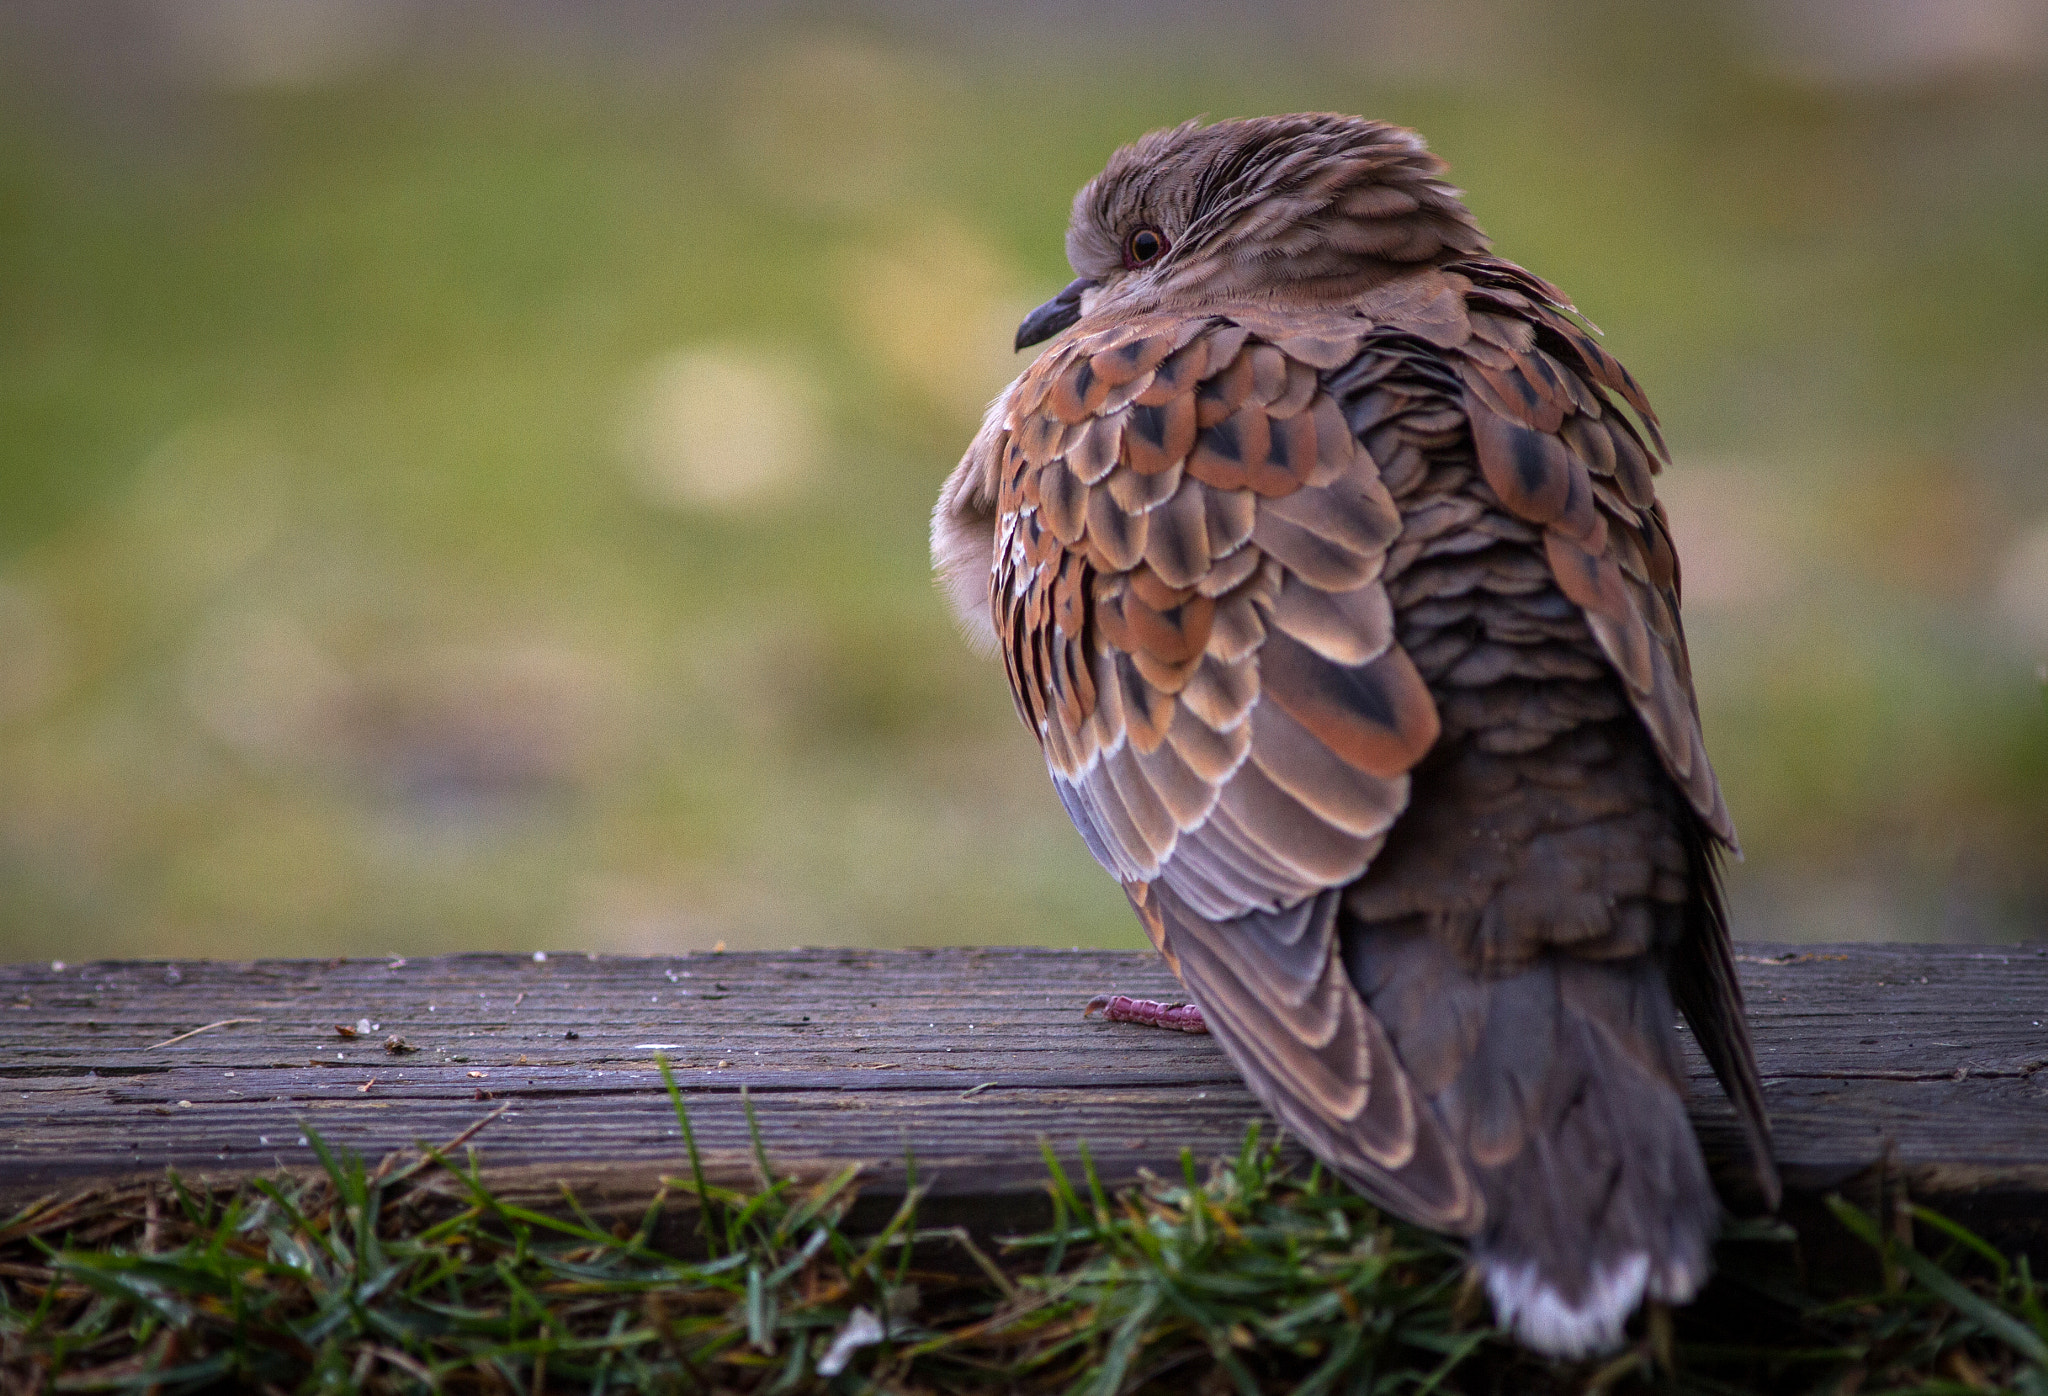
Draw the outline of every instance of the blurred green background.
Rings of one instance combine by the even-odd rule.
[[[679,6],[345,0],[17,0],[0,10],[0,959],[949,942],[1143,944],[1118,893],[1071,833],[996,669],[965,650],[926,574],[926,511],[989,396],[1021,365],[1006,348],[1020,314],[1067,279],[1060,242],[1069,197],[1121,141],[1189,116],[1339,108],[1416,125],[1448,159],[1498,248],[1570,290],[1661,405],[1677,460],[1665,487],[1687,567],[1687,613],[1708,739],[1749,854],[1730,874],[1739,934],[1763,938],[2011,939],[2048,926],[2048,7],[2036,0],[1824,0],[1541,6],[1490,0],[1273,6],[1039,3]]]

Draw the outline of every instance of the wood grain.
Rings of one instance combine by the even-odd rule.
[[[504,1106],[472,1142],[488,1172],[516,1193],[545,1196],[566,1180],[587,1198],[632,1203],[687,1165],[655,1057],[670,1061],[713,1173],[732,1182],[751,1178],[742,1094],[753,1103],[776,1172],[814,1175],[859,1162],[871,1200],[901,1192],[907,1154],[948,1214],[987,1224],[1028,1224],[1043,1202],[1041,1139],[1070,1161],[1084,1140],[1107,1182],[1176,1171],[1183,1146],[1203,1158],[1234,1150],[1258,1110],[1210,1039],[1080,1018],[1080,1006],[1097,990],[1171,998],[1173,977],[1151,956],[1099,951],[839,949],[645,958],[475,955],[404,961],[130,962],[0,968],[0,1208],[54,1190],[162,1172],[214,1178],[316,1164],[307,1131],[366,1156],[451,1137]],[[1868,1185],[1879,1171],[1923,1199],[2034,1250],[2048,1237],[2048,947],[1748,946],[1739,959],[1781,1161],[1794,1197]],[[1715,1168],[1732,1187],[1738,1175],[1733,1116],[1695,1053],[1694,1115]]]

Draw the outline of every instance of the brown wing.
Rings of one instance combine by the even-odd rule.
[[[1123,881],[1157,938],[1168,939],[1212,1029],[1257,1090],[1316,1151],[1412,1218],[1447,1230],[1470,1231],[1480,1216],[1479,1196],[1334,953],[1335,892],[1363,873],[1408,799],[1409,773],[1438,736],[1438,715],[1419,674],[1397,643],[1380,572],[1401,518],[1319,373],[1348,359],[1371,323],[1344,315],[1260,337],[1232,317],[1155,316],[1068,338],[1012,389],[1002,435],[989,444],[1000,463],[991,615],[1022,717],[1042,741],[1058,793],[1095,857]]]
[[[1735,848],[1736,834],[1704,749],[1679,611],[1679,567],[1652,477],[1666,454],[1654,414],[1635,379],[1566,310],[1561,293],[1510,263],[1482,260],[1456,264],[1474,283],[1468,297],[1472,335],[1455,354],[1475,449],[1487,483],[1511,512],[1544,528],[1547,555],[1559,586],[1581,609],[1651,736],[1669,773],[1719,842]],[[1618,394],[1637,413],[1640,430],[1609,396]]]
[[[1677,1000],[1744,1125],[1763,1190],[1774,1204],[1778,1187],[1753,1049],[1748,1037],[1716,875],[1717,847],[1735,848],[1736,834],[1704,748],[1679,609],[1680,569],[1651,477],[1667,457],[1654,414],[1636,380],[1574,319],[1556,288],[1509,263],[1479,258],[1454,267],[1469,280],[1471,337],[1447,358],[1457,367],[1476,454],[1487,484],[1513,514],[1544,528],[1545,552],[1559,587],[1581,610],[1655,744],[1662,763],[1700,819],[1692,854],[1697,873],[1687,933],[1673,951],[1669,974]],[[1616,404],[1617,396],[1638,414],[1639,428]]]

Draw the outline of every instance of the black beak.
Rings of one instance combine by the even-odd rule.
[[[1031,312],[1019,326],[1015,342],[1016,351],[1043,342],[1077,322],[1081,315],[1082,293],[1099,285],[1094,279],[1082,277],[1071,282],[1056,296]]]

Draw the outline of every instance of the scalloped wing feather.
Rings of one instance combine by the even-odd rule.
[[[1317,367],[1270,342],[1283,337],[1329,362],[1350,354],[1371,323],[1355,316],[1263,317],[1145,316],[1091,333],[1080,327],[1040,359],[1014,389],[1002,432],[1023,468],[1004,472],[999,493],[993,619],[1020,709],[1045,746],[1055,782],[1097,856],[1125,882],[1164,880],[1194,914],[1215,921],[1284,908],[1361,874],[1405,802],[1407,773],[1436,739],[1436,713],[1415,669],[1393,642],[1390,612],[1378,578],[1401,521],[1373,463],[1318,383]],[[1078,577],[1086,603],[1060,611],[1047,601],[1060,579]],[[1111,412],[1095,395],[1104,382],[1130,394],[1127,407]],[[1159,756],[1173,730],[1190,758]],[[1219,871],[1257,869],[1257,882]]]
[[[1663,765],[1719,841],[1734,849],[1737,835],[1704,747],[1679,611],[1679,580],[1663,514],[1654,496],[1652,459],[1667,458],[1655,417],[1638,383],[1566,311],[1562,293],[1508,264],[1490,261],[1458,264],[1480,278],[1472,300],[1496,311],[1474,310],[1472,342],[1455,359],[1476,454],[1487,483],[1512,514],[1542,528],[1545,553],[1558,585],[1581,610],[1656,746]],[[1634,423],[1605,395],[1618,394],[1637,414]]]
[[[1440,729],[1430,693],[1396,640],[1380,572],[1402,521],[1372,461],[1321,384],[1321,369],[1347,361],[1373,323],[1352,314],[1153,315],[1065,335],[1020,379],[982,452],[998,459],[992,618],[1020,712],[1042,742],[1056,789],[1093,855],[1124,883],[1154,939],[1177,960],[1221,1041],[1287,1121],[1348,1173],[1404,1212],[1456,1232],[1476,1227],[1484,1204],[1438,1126],[1417,1104],[1389,1040],[1348,980],[1334,946],[1335,890],[1361,876],[1408,802],[1409,774]],[[1416,298],[1417,313],[1452,339],[1440,294]]]

